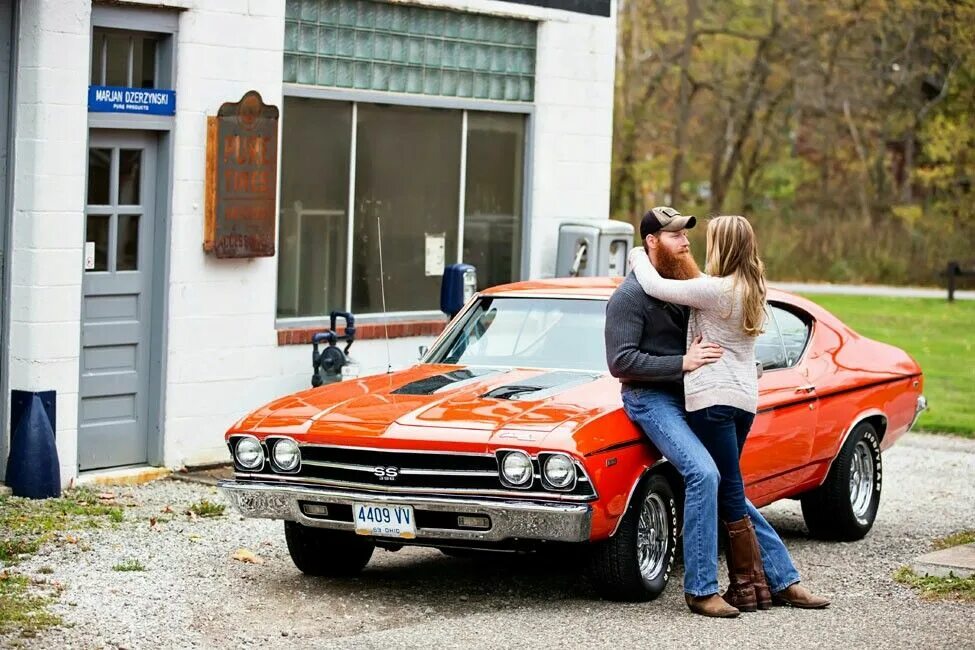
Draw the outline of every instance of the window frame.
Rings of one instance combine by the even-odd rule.
[[[804,361],[815,333],[816,319],[810,314],[788,303],[777,301],[767,301],[769,313],[775,324],[777,334],[786,362],[789,358],[787,348],[774,309],[780,309],[796,317],[807,326],[807,335],[802,350],[792,363],[780,368],[767,369],[763,368],[763,374],[796,368]]]
[[[344,305],[334,307],[350,311],[352,303],[352,278],[355,214],[355,175],[357,139],[358,105],[368,103],[462,111],[460,163],[458,167],[459,197],[457,214],[458,240],[455,255],[447,264],[462,262],[465,217],[468,111],[521,114],[525,120],[522,178],[520,257],[520,280],[526,279],[530,272],[529,247],[532,235],[532,216],[531,207],[534,146],[535,107],[534,103],[392,93],[381,91],[342,89],[291,83],[285,83],[282,96],[352,103],[347,234],[347,249]],[[372,312],[355,316],[361,322],[391,321],[442,318],[440,310],[411,310],[392,312]],[[329,321],[327,313],[319,316],[277,317],[277,294],[275,300],[275,329],[286,329],[327,325]],[[282,110],[281,129],[287,119],[286,111]]]

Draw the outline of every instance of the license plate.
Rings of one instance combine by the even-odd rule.
[[[416,537],[416,528],[413,507],[409,506],[381,504],[353,503],[353,514],[356,534],[364,535],[412,539]]]

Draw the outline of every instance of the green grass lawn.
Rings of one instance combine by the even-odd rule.
[[[886,298],[876,297],[827,295],[808,295],[807,297],[830,311],[859,333],[867,337],[900,347],[912,355],[922,367],[925,379],[924,391],[929,403],[929,409],[920,419],[918,429],[934,432],[947,432],[975,438],[975,301],[958,301],[950,303],[943,299]]]

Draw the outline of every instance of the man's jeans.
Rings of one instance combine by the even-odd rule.
[[[668,392],[644,388],[630,388],[624,385],[622,395],[625,410],[630,419],[641,428],[657,448],[685,479],[685,494],[683,540],[685,575],[684,591],[697,597],[718,593],[717,569],[718,561],[718,520],[717,493],[720,477],[714,461],[688,425],[682,397]],[[754,526],[760,546],[766,577],[772,591],[777,592],[799,581],[800,577],[780,537],[753,505],[747,500],[747,512]]]

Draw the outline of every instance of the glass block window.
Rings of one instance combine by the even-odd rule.
[[[311,85],[483,99],[529,102],[533,100],[536,44],[536,23],[530,21],[368,0],[286,0],[286,22],[284,52],[284,81]]]

